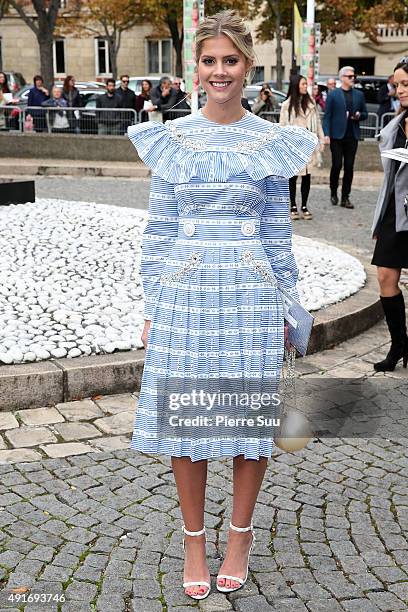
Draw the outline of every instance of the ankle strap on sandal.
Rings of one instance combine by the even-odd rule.
[[[204,534],[206,530],[205,529],[205,525],[201,530],[197,531],[189,531],[186,529],[184,524],[183,523],[182,528],[183,533],[189,536],[198,536]]]
[[[252,520],[250,526],[246,527],[237,527],[235,526],[230,522],[229,526],[230,528],[231,529],[238,532],[246,532],[252,530],[253,530],[253,525]]]

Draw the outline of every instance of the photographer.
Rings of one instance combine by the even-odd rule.
[[[265,113],[272,113],[277,110],[277,105],[276,100],[269,88],[262,88],[259,95],[252,107],[252,111],[254,114],[262,116],[264,112]],[[276,122],[276,118],[272,115],[268,114],[262,118],[272,122]]]

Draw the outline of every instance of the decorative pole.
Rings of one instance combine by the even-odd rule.
[[[183,0],[183,24],[184,36],[183,47],[184,69],[185,88],[186,92],[191,92],[191,105],[192,115],[198,112],[198,90],[199,84],[198,75],[195,69],[195,44],[194,37],[199,23],[204,17],[204,0]]]

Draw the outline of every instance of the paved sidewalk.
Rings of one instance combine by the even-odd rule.
[[[169,458],[144,456],[128,449],[136,398],[130,395],[101,397],[30,411],[1,413],[0,424],[3,448],[0,453],[0,463],[0,611],[113,612],[182,612],[195,603],[182,593],[182,573],[181,520]],[[276,610],[280,612],[395,611],[408,609],[408,455],[406,439],[315,439],[305,450],[292,454],[278,451],[269,464],[254,520],[258,538],[251,560],[249,581],[242,590],[228,596],[215,591],[196,607],[206,612]],[[372,363],[387,352],[388,335],[383,321],[362,335],[328,351],[306,357],[298,362],[299,372],[306,376],[312,375],[347,377],[373,376]],[[215,577],[225,546],[226,527],[231,513],[231,459],[209,461],[206,515],[210,572]],[[399,366],[393,373],[374,375],[395,382],[395,386],[408,379],[408,371]],[[39,603],[27,603],[28,597],[40,599]],[[54,596],[50,604],[40,600]]]

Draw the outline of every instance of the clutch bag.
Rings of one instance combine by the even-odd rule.
[[[284,312],[284,317],[288,325],[288,340],[292,346],[294,346],[302,356],[306,354],[309,341],[313,325],[314,319],[313,315],[306,309],[279,284],[278,289],[282,300]]]

